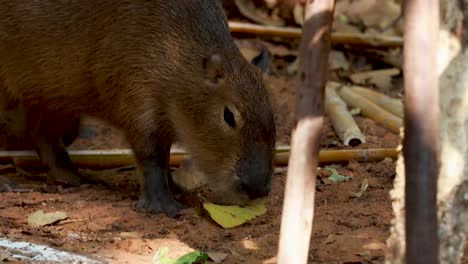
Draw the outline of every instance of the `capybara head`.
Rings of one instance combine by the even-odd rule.
[[[200,62],[200,67],[203,73],[201,81],[202,85],[197,90],[197,94],[186,94],[190,99],[191,104],[183,105],[183,109],[176,109],[177,117],[172,119],[178,135],[178,139],[188,150],[191,154],[194,166],[205,175],[208,180],[208,185],[212,191],[208,198],[214,202],[221,204],[241,204],[250,199],[266,196],[270,192],[273,173],[273,163],[276,134],[274,120],[274,115],[268,94],[265,88],[260,68],[266,68],[268,57],[268,53],[264,51],[250,63],[245,60],[236,48],[237,55],[229,58],[216,53],[209,55]]]

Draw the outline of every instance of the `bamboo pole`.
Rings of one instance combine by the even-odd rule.
[[[402,38],[398,37],[379,35],[359,34],[353,33],[333,32],[331,35],[331,40],[332,44],[341,44],[356,45],[372,47],[393,48],[402,47]],[[287,27],[269,26],[253,24],[251,23],[237,22],[229,21],[229,27],[231,32],[240,33],[246,33],[258,36],[280,37],[291,38],[302,38],[302,29],[297,27]]]
[[[402,119],[383,109],[373,102],[362,96],[358,94],[348,87],[344,87],[340,89],[339,88],[338,93],[340,96],[347,104],[361,109],[361,113],[377,122],[378,124],[387,128],[396,133],[399,133],[400,129],[403,125],[403,121]]]
[[[325,108],[327,116],[329,117],[332,123],[335,132],[343,143],[345,145],[357,146],[358,145],[365,142],[365,136],[361,132],[347,108],[347,106],[337,94],[336,89],[340,84],[329,82],[326,87],[325,104]]]
[[[116,149],[114,150],[73,150],[69,151],[70,156],[75,165],[79,168],[94,169],[104,169],[117,168],[135,164],[131,149]],[[355,160],[361,162],[379,161],[388,158],[396,159],[398,153],[397,149],[391,148],[377,148],[375,149],[356,149],[334,150],[321,150],[319,153],[319,163],[331,163],[346,162],[351,160]],[[44,168],[47,166],[42,163],[37,155],[35,151],[0,151],[0,164],[11,164],[23,168]],[[277,149],[275,155],[275,166],[287,166],[290,154],[290,148],[285,146]],[[182,161],[188,158],[188,154],[182,151],[173,151],[170,156],[170,166],[179,167]]]
[[[350,88],[355,91],[359,94],[366,98],[370,100],[384,109],[395,115],[400,118],[404,118],[403,109],[403,103],[398,99],[392,98],[386,95],[370,89],[358,86],[352,86]]]

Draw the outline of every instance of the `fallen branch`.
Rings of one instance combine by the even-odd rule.
[[[399,133],[401,127],[403,127],[403,120],[400,118],[387,111],[371,101],[355,92],[348,87],[344,87],[340,89],[339,88],[338,93],[343,100],[349,105],[355,107],[360,108],[361,112],[363,115],[372,119],[378,124],[389,129],[395,133]]]
[[[95,169],[101,170],[106,169],[117,168],[121,169],[122,167],[134,165],[134,159],[130,149],[122,149],[118,150],[73,150],[69,151],[71,159],[78,168]],[[375,149],[358,149],[336,150],[321,150],[319,153],[319,163],[345,162],[350,160],[354,160],[362,162],[382,160],[386,158],[396,158],[398,151],[392,148],[379,148]],[[0,151],[0,164],[13,164],[17,167],[23,168],[45,168],[45,164],[42,163],[34,151]],[[277,149],[275,156],[275,162],[277,166],[287,166],[290,153],[290,148],[285,146]],[[180,151],[171,152],[170,159],[171,166],[176,167],[180,166],[181,162],[188,157],[187,153]]]
[[[356,146],[364,142],[365,142],[365,136],[361,132],[347,108],[347,106],[337,94],[336,89],[340,84],[329,82],[327,85],[325,99],[325,108],[327,115],[330,119],[332,123],[334,129],[336,133],[342,142],[346,145]]]
[[[362,46],[387,48],[402,47],[402,38],[389,36],[379,35],[359,34],[353,33],[333,32],[331,35],[331,43],[334,44],[360,45]],[[240,33],[246,33],[258,36],[283,37],[288,38],[302,38],[302,29],[295,27],[288,27],[266,26],[240,22],[234,22],[230,21],[229,25],[231,32]]]

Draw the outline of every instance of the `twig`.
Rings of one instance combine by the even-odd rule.
[[[325,87],[327,79],[328,59],[330,48],[330,35],[335,3],[335,0],[323,0],[321,1],[307,1],[305,7],[304,28],[300,51],[300,55],[298,92],[296,113],[297,123],[292,135],[291,154],[289,161],[282,215],[278,257],[278,264],[294,263],[299,264],[307,263],[314,210],[316,173],[321,135],[323,126]]]
[[[61,221],[56,224],[57,225],[62,225],[71,223],[80,222],[90,221],[91,220],[87,218],[83,218],[81,219],[70,219]]]
[[[379,35],[359,34],[353,33],[333,32],[331,35],[331,41],[332,45],[339,44],[356,45],[374,47],[389,48],[402,47],[403,42],[402,38],[389,36]],[[246,33],[259,36],[294,38],[302,38],[302,32],[301,28],[293,27],[266,26],[248,23],[229,21],[229,25],[231,32],[240,33]]]

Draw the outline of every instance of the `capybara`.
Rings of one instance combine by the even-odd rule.
[[[176,141],[187,149],[197,169],[210,178],[210,189],[221,194],[218,204],[239,204],[246,200],[267,195],[271,188],[275,139],[274,113],[257,64],[264,65],[264,52],[251,63],[247,62],[233,42],[220,0],[83,0],[79,1],[63,0],[14,0],[0,2],[0,94],[7,102],[14,101],[25,107],[28,128],[40,158],[48,164],[50,176],[76,184],[80,180],[61,139],[66,131],[80,115],[90,115],[107,121],[123,131],[133,151],[139,170],[143,175],[142,194],[137,206],[152,212],[175,216],[182,206],[175,200],[168,186],[170,146]]]

